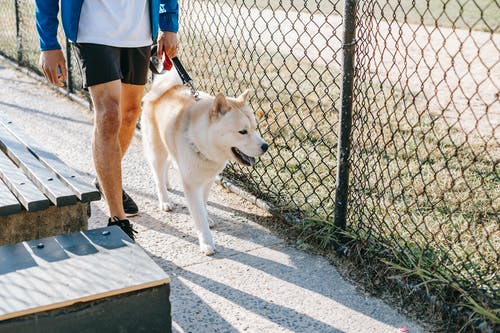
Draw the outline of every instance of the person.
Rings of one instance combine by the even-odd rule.
[[[64,56],[57,38],[59,9],[65,36],[70,42],[77,59],[82,75],[83,85],[90,93],[94,111],[94,125],[92,139],[92,155],[97,178],[96,184],[106,199],[109,211],[108,225],[118,225],[133,239],[136,232],[127,217],[137,212],[137,206],[122,188],[122,160],[132,140],[136,123],[141,111],[141,102],[147,77],[152,41],[157,40],[157,51],[160,58],[164,53],[170,57],[176,56],[178,41],[178,0],[63,0],[35,0],[35,16],[41,51],[40,65],[48,82],[62,87],[67,79],[67,69]]]

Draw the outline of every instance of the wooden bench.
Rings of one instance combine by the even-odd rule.
[[[16,243],[22,241],[78,231],[87,229],[90,212],[90,201],[100,200],[100,194],[95,187],[90,184],[62,161],[57,156],[38,145],[12,122],[0,117],[0,245]]]
[[[0,247],[0,333],[14,332],[18,333],[51,332],[49,333],[100,332],[112,333],[117,332],[171,332],[170,280],[166,273],[137,245],[117,226],[108,227],[24,242]]]

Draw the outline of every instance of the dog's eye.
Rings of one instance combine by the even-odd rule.
[[[248,133],[247,130],[243,130],[239,131],[240,134],[244,135]]]

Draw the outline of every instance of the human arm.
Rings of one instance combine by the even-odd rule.
[[[164,52],[171,58],[176,56],[178,44],[177,34],[178,28],[178,14],[179,10],[178,5],[178,0],[160,0],[159,26],[160,30],[157,41],[158,45],[158,57],[161,58]]]
[[[35,12],[36,26],[40,42],[41,55],[40,56],[40,65],[47,80],[52,83],[59,86],[63,86],[64,84],[61,80],[62,78],[67,79],[67,72],[65,59],[57,39],[57,33],[59,21],[57,17],[59,10],[59,0],[35,0]],[[58,67],[60,71],[58,74]]]

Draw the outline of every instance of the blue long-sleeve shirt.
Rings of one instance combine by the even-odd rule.
[[[57,39],[59,4],[59,0],[35,0],[35,11],[36,25],[39,37],[41,50],[47,50],[60,49],[61,47]],[[178,32],[178,0],[150,0],[150,17],[152,37],[155,41],[159,29],[163,31]],[[63,28],[66,36],[71,42],[76,42],[77,38],[79,21],[82,5],[84,0],[62,0],[60,8]]]

